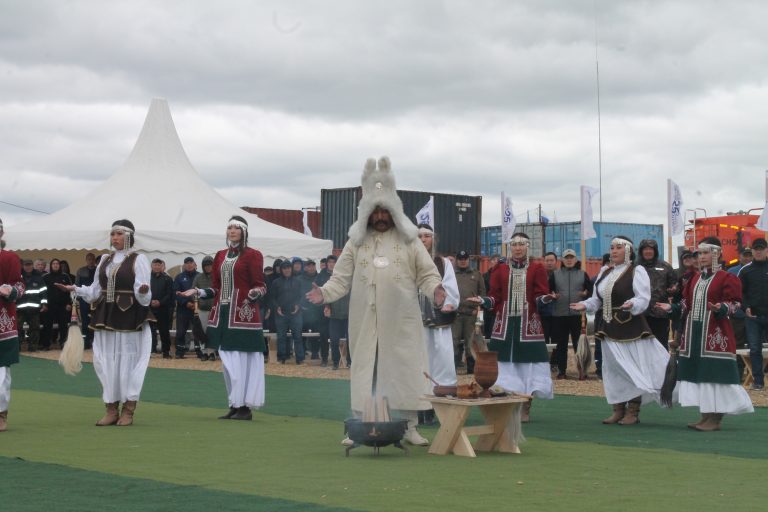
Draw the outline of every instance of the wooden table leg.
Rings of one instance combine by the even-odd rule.
[[[440,427],[429,448],[429,454],[445,455],[451,452],[457,455],[472,457],[476,456],[475,452],[467,436],[463,431],[464,425],[469,413],[469,407],[458,405],[454,406],[449,404],[433,403],[436,415],[440,423]]]
[[[493,426],[493,433],[479,436],[474,446],[475,450],[480,451],[496,451],[508,453],[520,453],[519,447],[515,444],[511,442],[508,430],[509,423],[513,417],[519,419],[519,415],[514,415],[515,410],[521,408],[521,403],[511,403],[507,404],[500,404],[484,405],[479,407],[487,425]],[[518,423],[518,428],[521,428]]]
[[[752,370],[751,364],[751,360],[749,355],[739,355],[744,363],[745,367],[744,373],[745,373],[743,384],[744,387],[747,387],[754,383],[754,376]]]

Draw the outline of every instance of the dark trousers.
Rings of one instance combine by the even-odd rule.
[[[87,349],[91,348],[93,340],[94,334],[89,328],[91,313],[91,305],[82,298],[78,298],[81,326],[81,332],[85,340],[84,347]]]
[[[670,321],[668,318],[659,318],[646,315],[645,317],[653,335],[665,348],[668,348]]]
[[[554,352],[556,356],[555,360],[558,367],[558,373],[562,375],[566,374],[568,355],[567,351],[569,336],[575,353],[577,349],[581,330],[581,315],[575,315],[573,316],[558,316],[548,317],[552,319],[551,326],[551,330],[552,342],[556,344]]]
[[[65,305],[49,307],[48,314],[46,315],[40,339],[40,346],[45,350],[50,348],[54,339],[54,335],[57,335],[58,342],[62,348],[67,339],[69,323],[71,318],[71,311],[66,311]],[[55,323],[57,326],[56,332],[54,332],[53,326]]]
[[[191,328],[194,315],[191,310],[185,309],[177,309],[176,322],[176,338],[175,336],[176,350],[177,354],[183,354],[186,350],[186,333],[189,328]]]
[[[157,339],[159,334],[161,342],[161,349],[163,354],[170,355],[171,338],[170,337],[170,316],[167,308],[153,308],[152,312],[156,319],[156,322],[149,322],[152,340],[152,352],[157,352]]]
[[[329,327],[328,318],[323,317],[319,319],[311,322],[306,322],[303,327],[305,332],[316,332],[320,335],[316,338],[309,338],[309,345],[312,359],[317,359],[319,355],[324,363],[328,361],[329,345],[328,341],[329,337]]]
[[[349,348],[348,323],[348,319],[339,319],[329,318],[329,327],[330,345],[332,362],[335,367],[338,367],[340,360],[340,338],[347,338],[347,351],[346,360],[347,366],[351,365],[351,354]]]
[[[305,352],[302,336],[302,315],[299,313],[294,315],[288,314],[283,315],[277,314],[275,320],[278,338],[278,360],[283,362],[289,357],[290,347],[290,341],[288,340],[287,331],[291,330],[293,348],[295,356],[296,362],[300,363],[304,360]]]
[[[40,318],[39,309],[33,308],[23,308],[17,311],[17,322],[20,335],[19,339],[21,343],[25,336],[25,332],[23,330],[23,325],[26,321],[28,327],[26,331],[26,336],[28,336],[29,349],[30,351],[37,350],[39,344],[40,334]]]
[[[745,318],[745,324],[747,340],[750,351],[750,358],[755,385],[764,386],[764,362],[762,354],[762,345],[765,340],[768,333],[768,316],[749,317]]]

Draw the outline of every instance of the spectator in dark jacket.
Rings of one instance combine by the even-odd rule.
[[[74,284],[77,286],[90,286],[93,282],[95,277],[96,263],[96,256],[92,253],[88,253],[85,257],[86,265],[78,269]],[[79,309],[81,324],[81,331],[85,341],[84,346],[85,349],[90,349],[93,341],[93,330],[89,329],[90,317],[90,304],[81,298],[78,298]]]
[[[312,360],[320,359],[322,353],[322,367],[327,366],[328,352],[328,328],[327,319],[323,313],[323,305],[317,305],[310,302],[304,297],[301,304],[302,312],[303,333],[307,332],[318,333],[318,336],[309,338],[309,346]],[[299,278],[302,281],[304,294],[310,291],[320,275],[317,271],[315,261],[311,259],[307,259],[304,263],[304,271]]]
[[[567,349],[569,336],[575,353],[576,352],[581,331],[581,313],[571,310],[569,305],[583,300],[589,297],[592,291],[592,283],[586,272],[582,271],[574,250],[566,249],[563,254],[561,267],[553,272],[550,278],[550,289],[554,296],[552,316],[552,342],[556,344],[556,363],[558,367],[557,379],[566,379],[567,360],[568,358]]]
[[[25,292],[17,301],[16,311],[17,313],[17,322],[20,333],[19,340],[23,340],[25,336],[22,331],[25,322],[28,328],[26,333],[29,339],[29,343],[28,347],[30,352],[35,352],[39,347],[41,319],[41,313],[47,309],[47,290],[43,275],[40,271],[34,269],[33,262],[30,258],[23,261],[22,272],[22,278],[25,284]]]
[[[187,348],[186,337],[187,330],[191,327],[194,316],[194,303],[192,299],[188,297],[183,297],[176,294],[176,351],[175,356],[179,359],[183,359]],[[196,269],[196,264],[194,258],[190,257],[184,258],[183,271],[177,275],[174,281],[174,292],[183,292],[191,289],[195,278],[198,273]]]
[[[290,260],[284,260],[281,265],[281,276],[273,282],[273,289],[271,295],[272,303],[271,308],[274,313],[278,337],[278,359],[283,365],[288,357],[289,345],[287,334],[288,329],[292,330],[293,348],[295,355],[296,364],[302,364],[305,356],[301,332],[302,324],[301,302],[304,297],[303,285],[301,281],[293,275],[293,265]]]
[[[163,271],[164,263],[162,259],[156,258],[151,262],[151,267],[152,273],[150,279],[151,296],[150,307],[155,320],[149,323],[150,327],[152,340],[152,352],[157,353],[157,342],[158,332],[160,337],[162,354],[164,359],[170,359],[170,331],[171,315],[173,304],[173,280],[168,274]]]
[[[742,268],[739,275],[742,285],[742,306],[745,312],[745,324],[746,336],[750,351],[750,358],[754,379],[753,390],[762,390],[764,386],[762,344],[768,334],[768,244],[764,238],[759,238],[752,241],[753,261]]]
[[[650,279],[651,297],[648,308],[644,314],[648,324],[655,338],[666,348],[668,347],[670,325],[670,321],[666,313],[655,307],[656,302],[668,303],[671,297],[677,290],[677,274],[669,263],[659,259],[659,252],[658,243],[651,239],[645,239],[640,242],[638,249],[639,264],[644,267]]]
[[[74,284],[69,274],[62,271],[61,262],[58,258],[53,258],[50,262],[50,271],[44,277],[47,292],[48,306],[48,313],[45,318],[40,340],[41,349],[45,351],[49,350],[55,338],[58,342],[62,348],[67,339],[69,322],[71,317],[72,301],[70,294],[54,285],[59,284],[69,285]],[[57,333],[53,332],[54,323],[57,327]]]
[[[345,295],[337,301],[324,305],[324,313],[329,322],[329,329],[331,356],[334,370],[338,370],[341,359],[340,342],[341,338],[347,339],[346,362],[348,368],[351,364],[351,355],[349,349],[348,321],[349,315],[349,307],[350,295]],[[330,254],[326,259],[326,279],[321,279],[324,285],[332,274],[338,257]]]

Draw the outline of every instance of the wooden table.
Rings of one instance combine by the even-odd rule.
[[[429,453],[439,455],[452,454],[469,457],[476,457],[476,451],[496,451],[508,453],[520,453],[519,447],[511,442],[507,433],[509,422],[513,412],[527,402],[527,398],[510,396],[506,397],[471,399],[462,399],[427,395],[423,398],[431,403],[440,422],[440,427],[429,449]],[[464,427],[472,407],[478,407],[486,422],[486,425]],[[468,438],[473,435],[479,436],[473,447]]]

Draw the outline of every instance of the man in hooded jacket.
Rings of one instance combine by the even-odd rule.
[[[668,347],[670,324],[670,320],[664,312],[654,307],[657,302],[667,303],[677,289],[677,274],[670,264],[659,259],[659,252],[658,243],[652,239],[645,239],[640,242],[638,250],[639,264],[644,267],[650,279],[651,295],[649,306],[644,315],[649,326],[655,338],[666,348]]]

